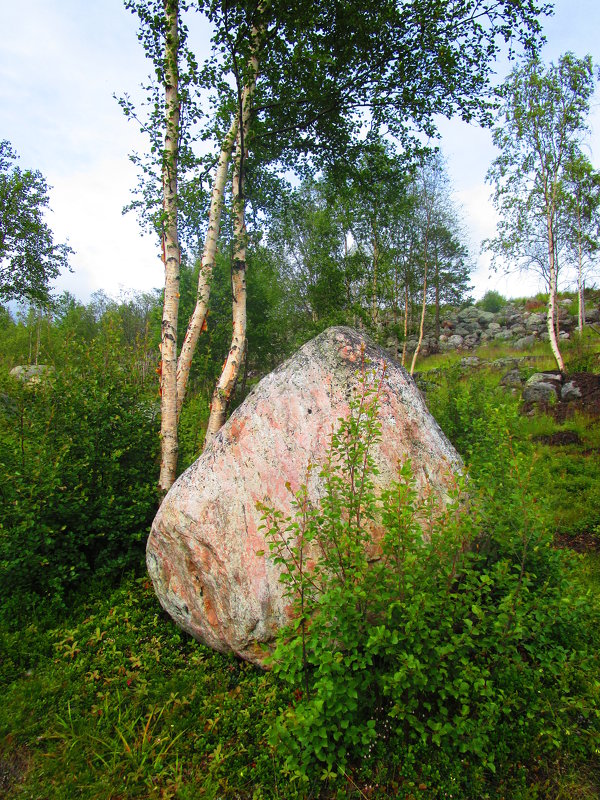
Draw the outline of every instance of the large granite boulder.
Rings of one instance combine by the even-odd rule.
[[[410,458],[420,494],[431,492],[443,501],[455,472],[461,468],[460,459],[426,408],[421,393],[405,370],[386,353],[349,328],[331,328],[304,346],[292,358],[263,379],[231,417],[199,459],[177,480],[165,499],[154,521],[147,547],[147,567],[160,602],[179,626],[201,641],[222,652],[231,651],[259,665],[265,658],[265,649],[290,612],[279,579],[281,568],[269,559],[257,503],[266,502],[289,514],[293,492],[305,481],[308,463],[324,464],[333,427],[349,412],[349,400],[358,384],[363,348],[365,357],[380,376],[386,364],[380,399],[381,442],[372,450],[379,472],[375,479],[380,487],[389,485],[396,477],[398,463]],[[309,497],[315,502],[322,492],[318,470],[314,469],[308,484]]]

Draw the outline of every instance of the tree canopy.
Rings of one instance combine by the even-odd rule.
[[[586,121],[595,84],[591,57],[577,58],[570,52],[546,68],[536,57],[514,69],[502,88],[502,104],[497,125],[494,131],[494,143],[500,151],[488,174],[488,178],[494,185],[494,203],[499,212],[498,235],[486,244],[496,256],[509,257],[526,267],[536,264],[546,279],[549,292],[548,331],[554,355],[562,372],[563,364],[555,334],[555,297],[557,289],[558,260],[557,255],[560,245],[560,218],[568,208],[564,192],[565,178],[580,152],[580,142],[587,129]]]
[[[55,243],[53,233],[44,218],[49,205],[49,186],[40,171],[22,170],[14,163],[18,157],[8,141],[0,141],[0,301],[19,299],[40,302],[48,298],[51,281],[64,269],[68,269],[68,255],[74,251],[67,245]]]

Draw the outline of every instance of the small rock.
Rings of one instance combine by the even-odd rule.
[[[546,317],[541,314],[532,313],[526,320],[525,324],[528,329],[537,328],[542,328],[546,323]]]
[[[574,381],[569,381],[562,386],[561,393],[561,400],[567,402],[581,398],[582,394],[580,389]]]
[[[541,382],[530,385],[526,385],[523,391],[522,398],[524,402],[530,402],[535,403],[540,402],[551,403],[557,401],[557,386],[552,383]]]
[[[519,370],[517,369],[512,369],[503,376],[500,381],[501,385],[512,387],[519,387],[523,385],[523,379]]]
[[[515,349],[520,350],[525,350],[530,348],[535,345],[536,341],[536,334],[530,334],[521,338],[516,341],[514,345]]]
[[[9,374],[13,377],[28,385],[35,385],[41,383],[42,380],[54,372],[54,367],[46,365],[18,365],[11,369]]]
[[[526,327],[520,323],[510,326],[511,333],[514,337],[518,338],[526,336],[528,332]]]
[[[541,372],[539,373],[533,373],[527,381],[527,386],[539,383],[551,383],[562,384],[562,375],[558,372]]]

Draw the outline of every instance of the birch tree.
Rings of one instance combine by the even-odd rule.
[[[578,329],[581,334],[585,323],[584,279],[600,246],[600,173],[593,168],[589,160],[581,153],[576,153],[566,167],[563,190],[566,210],[566,232],[567,246],[576,265],[576,277],[578,300]]]
[[[488,174],[488,180],[494,184],[494,203],[500,215],[497,237],[487,242],[487,246],[498,256],[510,255],[511,250],[518,256],[523,256],[523,243],[536,228],[544,230],[548,294],[547,329],[553,355],[560,371],[564,373],[564,363],[560,352],[556,330],[557,260],[558,245],[557,232],[563,194],[562,186],[566,167],[577,151],[581,139],[586,130],[586,120],[594,87],[593,69],[591,57],[580,59],[568,53],[546,69],[537,58],[530,60],[512,72],[502,88],[502,103],[498,121],[494,131],[494,143],[500,152]]]
[[[260,206],[258,187],[273,171],[302,170],[308,166],[322,166],[346,155],[356,142],[368,109],[373,129],[390,131],[406,150],[415,144],[417,132],[435,133],[435,116],[457,114],[467,120],[490,121],[489,87],[494,59],[504,44],[521,45],[529,54],[536,51],[540,29],[538,16],[550,7],[535,0],[468,0],[459,4],[440,4],[438,0],[416,0],[359,6],[347,0],[334,4],[321,0],[291,4],[278,0],[249,3],[226,0],[199,0],[195,8],[204,14],[214,30],[212,54],[198,72],[198,81],[211,93],[212,114],[206,125],[205,141],[214,144],[217,167],[212,188],[211,215],[204,244],[196,310],[189,325],[173,382],[172,323],[165,326],[170,339],[162,391],[168,393],[168,437],[163,433],[163,446],[169,450],[161,488],[164,492],[174,476],[177,413],[182,409],[195,345],[205,324],[209,301],[211,273],[229,165],[231,169],[231,211],[235,227],[232,257],[232,339],[229,353],[213,396],[207,438],[212,440],[224,420],[246,351],[246,290],[247,206]],[[125,0],[150,30],[169,29],[170,2],[159,11],[156,0]],[[158,84],[172,85],[174,79],[165,69],[157,69]],[[177,56],[188,56],[181,43],[185,28],[180,23]],[[187,83],[179,81],[180,110]],[[156,51],[156,36],[150,35],[144,42]],[[176,294],[169,288],[170,321]],[[173,161],[167,187],[175,173]]]
[[[44,217],[49,205],[49,186],[40,171],[22,170],[16,165],[17,155],[8,141],[0,141],[0,300],[25,299],[35,303],[48,302],[50,283],[64,269],[69,269],[68,258],[73,251],[68,245],[55,243],[53,234]]]

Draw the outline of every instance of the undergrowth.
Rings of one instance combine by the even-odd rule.
[[[313,506],[304,485],[296,496],[294,517],[284,517],[274,508],[263,509],[273,559],[283,568],[282,579],[296,614],[278,637],[271,663],[274,673],[295,692],[295,703],[280,715],[270,734],[290,780],[310,791],[317,781],[344,779],[351,765],[363,764],[353,781],[374,773],[386,785],[395,784],[397,796],[409,798],[417,787],[432,797],[524,797],[532,773],[564,754],[583,761],[594,758],[600,745],[599,670],[597,651],[588,638],[598,621],[597,610],[579,586],[571,584],[569,559],[553,548],[544,513],[536,514],[536,499],[531,493],[532,462],[527,447],[519,448],[509,436],[490,453],[494,431],[481,415],[465,448],[478,465],[480,481],[465,491],[458,482],[446,507],[434,507],[431,498],[417,494],[409,462],[399,468],[397,483],[379,494],[371,481],[377,470],[371,453],[379,439],[378,384],[363,381],[362,393],[351,402],[351,413],[333,436],[328,460],[319,467],[324,496]],[[498,405],[494,409],[496,430],[502,429],[514,409]],[[373,561],[371,535],[381,526],[380,557]],[[480,412],[484,409],[490,398],[480,398]]]
[[[300,493],[297,518],[285,520],[268,511],[274,556],[282,559],[291,601],[297,604],[296,622],[279,641],[270,673],[210,651],[179,632],[159,607],[147,579],[106,574],[102,582],[84,581],[67,605],[53,604],[47,594],[16,621],[5,613],[0,624],[0,795],[9,798],[124,798],[378,798],[480,800],[589,800],[600,795],[598,598],[600,571],[597,554],[581,558],[553,547],[556,533],[575,538],[599,523],[598,425],[578,416],[561,426],[551,418],[523,418],[517,399],[499,386],[499,374],[482,372],[467,379],[452,371],[427,398],[436,418],[470,466],[467,499],[457,485],[447,510],[433,509],[415,493],[409,464],[401,466],[397,484],[381,496],[372,488],[369,451],[378,434],[375,396],[369,388],[354,404],[354,415],[336,431],[328,463],[311,467],[322,471],[326,492],[322,506],[312,509]],[[383,558],[368,565],[361,547],[373,517],[384,521]],[[535,439],[568,427],[582,438],[579,447],[551,447]],[[300,571],[289,562],[288,539],[303,563]]]

